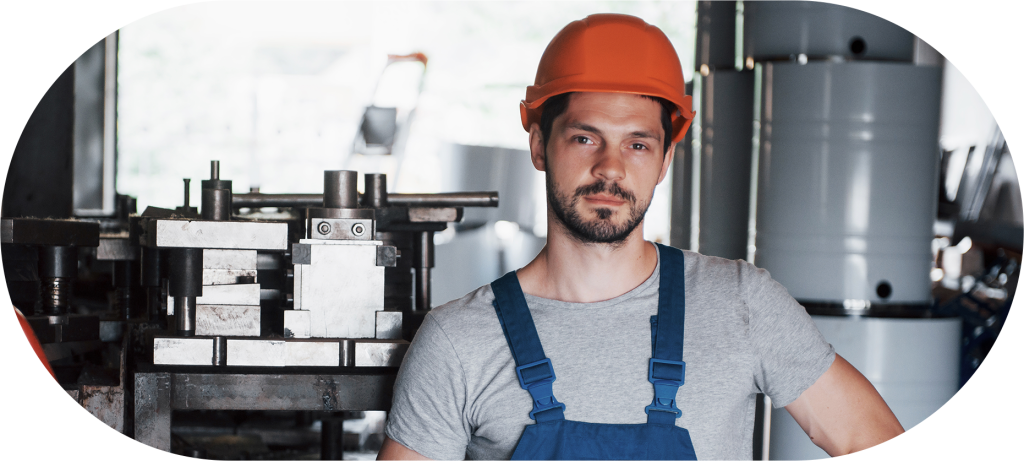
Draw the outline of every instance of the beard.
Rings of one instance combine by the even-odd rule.
[[[649,201],[639,202],[633,193],[621,188],[617,182],[599,181],[577,188],[571,198],[559,192],[549,173],[546,180],[548,202],[555,216],[569,232],[571,237],[582,243],[597,243],[617,245],[623,243],[642,221],[649,206]],[[596,193],[607,193],[625,201],[629,204],[628,216],[622,223],[616,224],[611,220],[616,212],[609,208],[595,208],[596,218],[591,220],[585,220],[576,208],[581,198]]]

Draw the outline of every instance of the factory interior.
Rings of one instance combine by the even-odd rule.
[[[993,114],[964,74],[931,45],[901,26],[859,9],[819,2],[698,2],[430,2],[194,3],[160,11],[125,25],[81,51],[24,118],[3,188],[1,250],[6,291],[39,343],[57,385],[38,362],[16,372],[43,377],[53,401],[22,406],[56,417],[89,415],[96,444],[77,449],[100,454],[107,444],[148,446],[178,455],[207,459],[376,459],[399,365],[426,313],[530,262],[544,246],[548,216],[544,174],[532,166],[517,107],[549,39],[570,21],[598,12],[629,13],[663,29],[679,53],[696,116],[647,212],[644,238],[702,254],[748,261],[769,271],[807,311],[828,342],[869,380],[909,432],[967,387],[1002,333],[1017,287],[1024,249],[1024,205],[1009,145]],[[826,457],[785,410],[758,396],[752,449],[754,459],[812,459]],[[36,432],[33,441],[62,439],[44,427],[19,427],[12,433]]]

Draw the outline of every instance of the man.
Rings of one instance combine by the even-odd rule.
[[[871,447],[904,431],[870,383],[825,342],[804,310],[766,272],[741,261],[729,261],[655,245],[643,239],[643,218],[657,184],[664,178],[692,116],[677,55],[663,32],[639,19],[620,15],[594,15],[566,26],[549,44],[521,109],[534,166],[547,174],[548,234],[546,247],[525,267],[429,313],[402,364],[380,459],[453,458],[609,457],[750,459],[755,395],[762,391],[790,412],[815,443],[833,456]]]

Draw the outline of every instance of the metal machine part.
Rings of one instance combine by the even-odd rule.
[[[700,226],[698,250],[703,254],[731,259],[745,259],[747,254],[750,202],[752,141],[751,131],[754,115],[754,71],[714,70],[701,77],[700,114],[700,192],[698,196],[699,222]]]
[[[764,63],[761,118],[761,158],[758,182],[756,260],[798,300],[810,302],[840,302],[859,299],[876,304],[931,304],[931,240],[937,205],[938,131],[941,68],[892,63],[861,62],[847,63],[814,62],[803,65],[795,63]]]
[[[911,62],[914,56],[914,36],[908,31],[872,14],[846,7],[815,2],[803,1],[799,2],[744,2],[743,56],[756,61],[779,59],[788,60],[792,56],[802,54],[810,58],[833,56],[875,60]]]
[[[357,194],[355,171],[325,171],[325,194],[305,210],[288,210],[273,221],[233,215],[231,182],[220,178],[219,162],[212,162],[210,179],[203,181],[202,213],[188,205],[187,178],[184,205],[173,209],[148,208],[140,216],[129,210],[101,222],[5,218],[0,226],[9,281],[34,282],[30,301],[45,308],[46,314],[27,318],[52,360],[64,360],[57,369],[58,379],[83,406],[116,429],[131,432],[144,443],[169,449],[171,410],[286,410],[307,412],[388,409],[394,377],[416,328],[430,302],[419,296],[422,311],[415,311],[414,281],[421,272],[429,283],[433,233],[462,218],[462,204],[497,206],[497,193],[388,195],[385,175],[366,174],[367,194]],[[114,296],[89,286],[89,307],[101,315],[68,314],[74,301],[69,290],[80,266],[89,283],[101,280],[114,287]],[[95,380],[74,351],[120,353],[120,381],[104,363],[104,379]],[[175,400],[195,390],[197,385],[207,388],[191,399]],[[80,253],[80,246],[98,247]],[[429,285],[418,288],[429,295]],[[104,270],[108,278],[96,278]]]
[[[308,313],[286,315],[284,327],[295,337],[330,338],[374,338],[376,334],[376,312],[384,310],[384,267],[378,264],[382,241],[375,239],[375,209],[359,209],[356,188],[357,173],[353,171],[325,171],[323,208],[312,208],[307,211],[307,238],[293,245],[294,283],[293,310]]]
[[[960,331],[960,318],[932,319],[915,319],[835,317],[814,316],[814,322],[825,337],[830,340],[837,352],[864,374],[887,403],[904,428],[908,430],[924,420],[945,403],[957,392],[959,373],[957,361],[948,359],[959,355]],[[817,459],[828,455],[810,441],[804,432],[784,408],[772,409],[770,459]]]
[[[459,192],[457,193],[417,194],[410,193],[398,194],[388,194],[387,205],[393,207],[498,207],[498,192]],[[233,195],[232,202],[233,208],[288,207],[313,207],[320,206],[324,199],[322,194],[280,194],[244,193]]]

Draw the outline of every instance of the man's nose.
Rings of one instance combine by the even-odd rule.
[[[601,151],[597,161],[592,170],[594,176],[612,182],[624,179],[625,175],[623,156],[617,148],[607,147]]]

